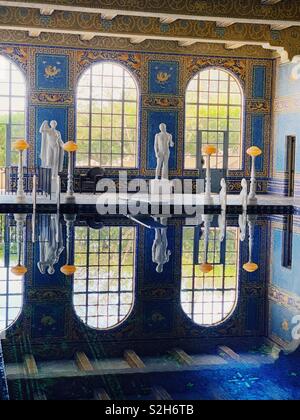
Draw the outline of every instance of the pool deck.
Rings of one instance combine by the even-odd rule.
[[[153,210],[155,206],[165,207],[170,206],[177,209],[186,206],[203,206],[206,211],[220,212],[220,202],[219,195],[213,195],[213,200],[209,205],[205,205],[204,199],[204,195],[188,194],[177,194],[170,196],[150,196],[143,194],[106,194],[105,204],[115,205],[118,209],[121,205],[130,205],[135,206],[136,202],[140,205],[144,204]],[[280,214],[293,213],[294,210],[300,209],[300,198],[290,198],[276,195],[266,194],[257,196],[258,200],[256,205],[250,204],[248,207],[249,212],[270,213],[276,213]],[[103,203],[104,194],[74,194],[75,201],[72,205],[66,201],[66,194],[61,194],[60,207],[60,211],[80,212],[97,211],[96,206]],[[0,195],[0,212],[32,212],[33,208],[32,198],[29,194],[23,204],[17,203],[16,195]],[[37,196],[37,212],[55,212],[57,208],[55,193],[52,198],[44,196]],[[234,213],[242,213],[242,208],[241,199],[239,195],[227,195],[227,211]]]

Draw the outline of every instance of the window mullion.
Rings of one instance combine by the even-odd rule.
[[[93,117],[92,108],[93,90],[93,67],[91,67],[90,72],[90,85],[89,104],[89,119],[90,117],[89,126],[89,156],[88,158],[89,166],[91,166],[91,160],[92,142],[92,125]]]
[[[121,127],[122,133],[121,154],[121,165],[123,168],[124,164],[124,150],[125,132],[125,72],[123,69],[122,76],[123,81],[122,98],[122,129]]]

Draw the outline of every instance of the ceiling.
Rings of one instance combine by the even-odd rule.
[[[106,36],[129,39],[132,44],[141,44],[147,40],[162,40],[178,42],[179,46],[187,48],[197,43],[208,43],[220,44],[229,50],[235,50],[247,45],[257,46],[274,51],[284,61],[292,60],[300,54],[300,3],[293,0],[246,0],[242,1],[222,0],[211,1],[207,0],[153,0],[147,1],[125,0],[76,0],[71,2],[66,0],[22,1],[5,0],[0,2],[0,30],[12,30],[25,31],[33,38],[38,38],[43,32],[78,35],[82,41],[89,43],[93,38]]]

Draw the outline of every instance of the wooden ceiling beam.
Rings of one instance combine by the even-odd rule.
[[[91,41],[95,36],[94,34],[84,33],[86,34],[81,34],[80,37],[81,40],[84,41]]]
[[[134,37],[130,39],[130,43],[136,45],[143,43],[146,39],[145,37]]]
[[[277,4],[283,0],[261,0],[262,5],[273,5]]]
[[[46,6],[40,9],[40,14],[44,16],[50,16],[54,13],[55,9],[51,7],[46,7]]]
[[[163,24],[170,24],[174,23],[177,19],[173,17],[169,17],[171,16],[167,17],[162,17],[160,18],[160,22]]]
[[[39,30],[35,30],[33,29],[28,32],[30,37],[35,38],[37,38],[41,35],[42,31],[38,29]]]
[[[82,14],[73,12],[74,18],[66,23],[64,11],[55,10],[55,19],[49,19],[46,27],[43,16],[40,15],[40,9],[29,9],[25,18],[15,19],[18,14],[18,8],[12,8],[11,12],[5,16],[5,20],[0,18],[0,29],[7,30],[25,31],[33,36],[38,36],[43,32],[76,35],[80,37],[82,41],[89,41],[97,36],[106,37],[125,38],[136,44],[142,43],[146,40],[154,40],[178,42],[181,47],[187,47],[197,43],[207,43],[224,44],[229,45],[231,49],[244,45],[253,45],[277,51],[280,55],[286,53],[290,61],[295,56],[300,54],[300,43],[296,42],[292,42],[289,31],[283,31],[282,36],[278,37],[272,36],[272,31],[269,25],[265,25],[257,31],[250,30],[249,25],[245,25],[244,31],[239,27],[232,25],[226,28],[225,33],[216,31],[216,27],[214,22],[207,22],[206,25],[199,25],[195,26],[193,22],[187,21],[185,26],[183,27],[180,22],[175,22],[170,26],[168,31],[162,30],[160,20],[154,20],[151,26],[143,17],[131,17],[130,28],[128,28],[126,17],[120,16],[116,19],[112,20],[109,25],[99,21],[98,17],[88,14],[83,19]],[[294,28],[293,35],[300,37],[300,28]],[[247,33],[249,38],[244,38]],[[35,22],[31,25],[29,22]]]
[[[236,43],[232,43],[234,42],[225,44],[225,48],[229,50],[233,50],[238,49],[246,45],[245,43],[240,43],[242,42]]]
[[[185,41],[179,41],[178,44],[180,47],[188,47],[197,43],[197,41],[193,40],[183,40]]]
[[[230,20],[235,23],[270,24],[278,25],[283,24],[288,22],[291,26],[300,26],[300,2],[293,0],[283,2],[279,0],[264,0],[252,7],[253,0],[245,0],[242,2],[232,2],[232,0],[227,0],[227,8],[226,3],[222,9],[218,8],[218,3],[212,1],[207,3],[205,8],[201,8],[201,13],[196,1],[188,7],[185,3],[180,0],[173,0],[179,4],[174,9],[177,13],[170,13],[169,0],[161,0],[157,5],[150,2],[133,2],[130,0],[124,0],[118,9],[111,8],[111,0],[102,0],[100,8],[96,1],[77,0],[76,4],[68,5],[66,1],[54,0],[0,0],[0,6],[9,6],[40,9],[73,11],[75,12],[100,14],[109,16],[114,15],[137,16],[157,18],[174,22],[179,19],[202,21],[225,21]],[[293,14],[290,13],[290,2],[293,2]],[[245,11],[247,7],[248,2],[249,16],[245,16]],[[275,7],[270,8],[270,13],[266,12],[271,4]]]
[[[105,20],[110,20],[108,21],[112,20],[117,17],[118,14],[116,13],[112,13],[106,12],[108,13],[101,13],[101,18]]]
[[[237,22],[231,21],[217,21],[216,24],[217,27],[222,28],[226,28],[236,23]]]

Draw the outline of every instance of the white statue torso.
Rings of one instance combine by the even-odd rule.
[[[170,147],[174,147],[173,139],[171,134],[166,131],[167,128],[165,124],[161,124],[160,127],[161,132],[155,135],[155,143],[154,148],[157,161],[156,174],[156,180],[161,176],[162,179],[168,179],[169,175],[169,165],[170,151]]]
[[[172,141],[172,137],[170,134],[166,133],[160,133],[156,135],[157,149],[158,154],[160,154],[164,156],[167,154],[170,154],[170,148],[169,150]]]
[[[41,151],[40,158],[42,163],[42,167],[48,168],[52,168],[52,177],[56,178],[59,172],[63,170],[64,153],[63,148],[63,142],[61,137],[61,133],[55,128],[48,125],[48,121],[44,121],[40,129],[40,132],[42,135]]]

